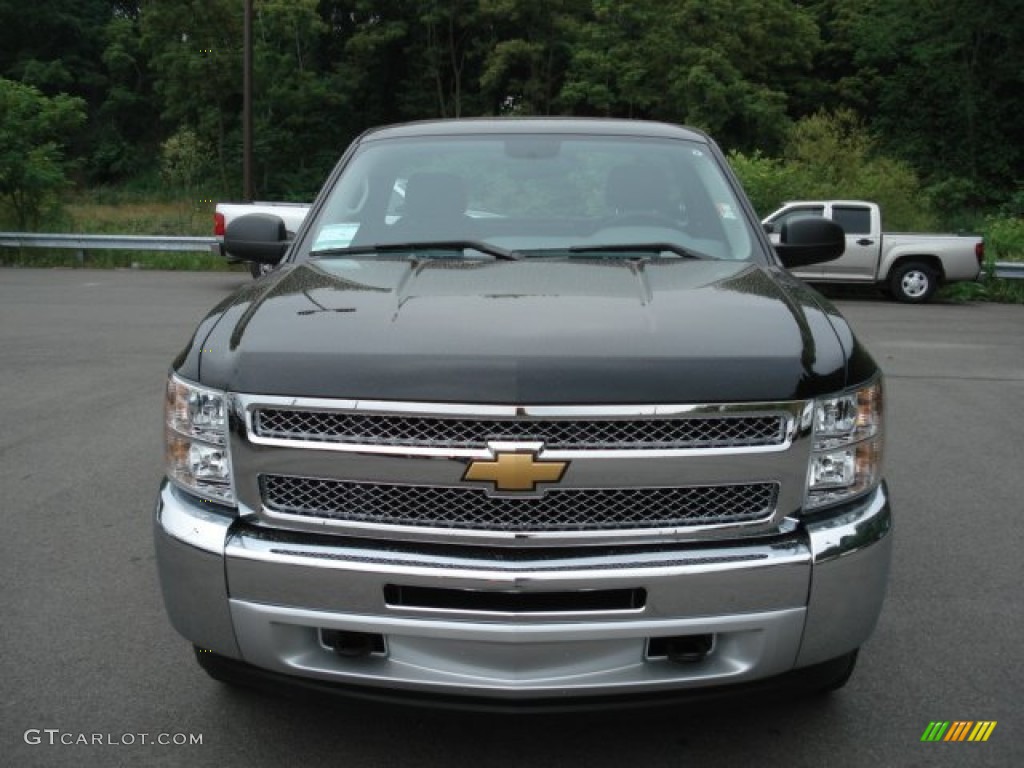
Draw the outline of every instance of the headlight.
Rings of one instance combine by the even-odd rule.
[[[883,429],[883,400],[880,376],[866,386],[834,396],[819,398],[813,404],[813,443],[808,474],[805,508],[810,510],[843,501],[873,489],[881,479]]]
[[[228,443],[228,424],[225,393],[188,383],[171,374],[167,384],[165,407],[165,444],[166,471],[169,478],[186,490],[205,498],[232,505],[235,501]]]

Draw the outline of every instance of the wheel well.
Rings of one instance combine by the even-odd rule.
[[[927,266],[937,275],[939,283],[943,282],[945,278],[941,260],[934,255],[928,254],[909,254],[898,257],[893,263],[888,271],[887,278],[893,274],[899,267],[910,262],[919,262]]]

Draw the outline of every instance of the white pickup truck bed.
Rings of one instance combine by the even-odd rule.
[[[214,216],[214,234],[222,243],[227,226],[236,218],[243,215],[255,213],[268,213],[279,217],[284,221],[290,237],[294,236],[308,212],[310,205],[306,203],[274,202],[256,202],[252,203],[217,203]],[[268,271],[266,265],[250,263],[250,270],[255,278]],[[240,262],[245,260],[236,258],[224,250],[221,244],[221,255],[227,258],[229,262]]]

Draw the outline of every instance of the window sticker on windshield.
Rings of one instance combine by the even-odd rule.
[[[358,223],[345,222],[323,226],[318,234],[313,247],[313,251],[349,247],[359,227]]]
[[[717,203],[716,206],[718,209],[720,215],[723,219],[734,220],[738,218],[732,206],[727,203]]]

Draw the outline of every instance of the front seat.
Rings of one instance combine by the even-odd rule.
[[[470,219],[465,215],[468,199],[465,181],[459,175],[437,172],[411,174],[406,184],[403,211],[400,219],[391,226],[392,237],[400,241],[421,242],[464,239]]]
[[[669,182],[660,168],[637,165],[621,165],[612,168],[607,177],[605,191],[605,201],[612,216],[625,218],[633,215],[642,216],[658,216],[672,219],[678,216],[678,205],[674,212]]]

